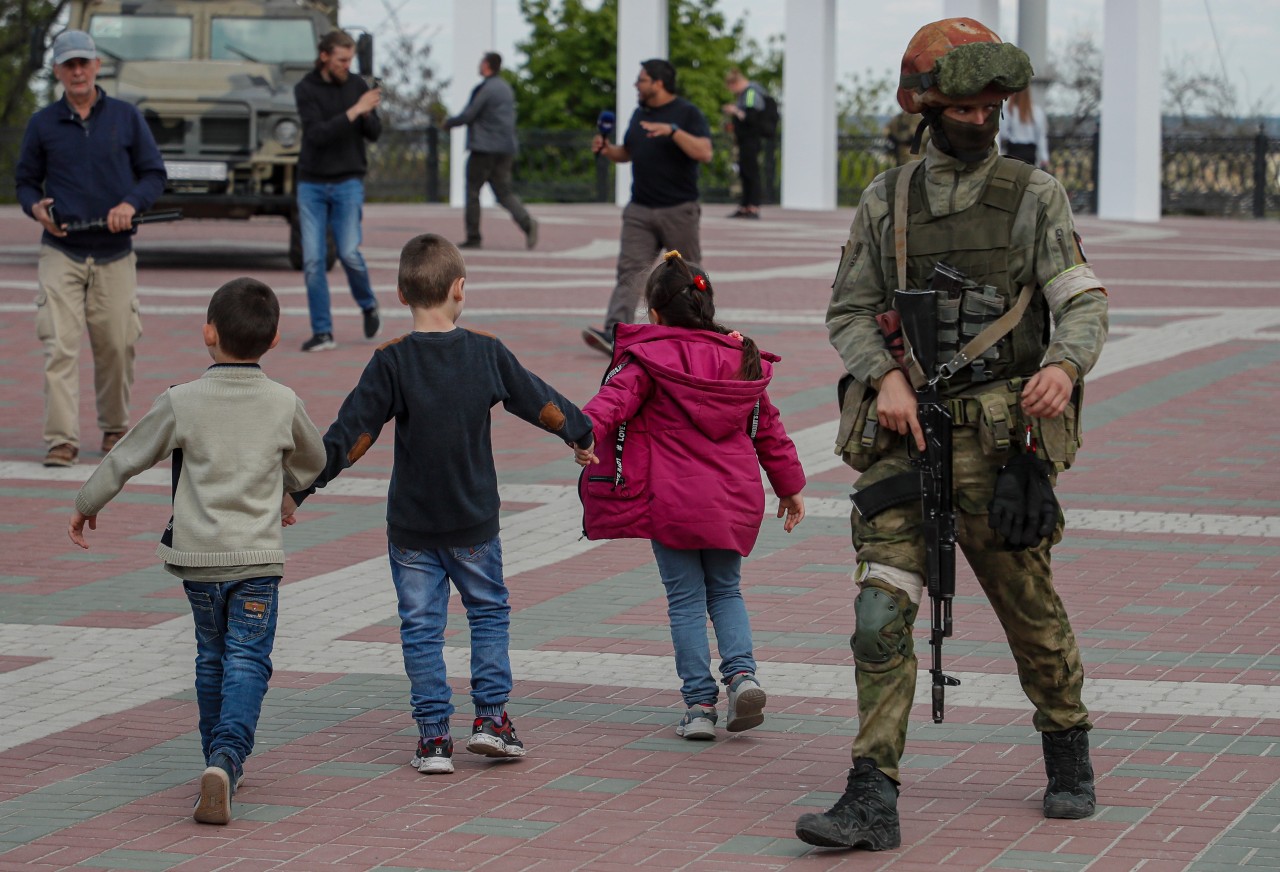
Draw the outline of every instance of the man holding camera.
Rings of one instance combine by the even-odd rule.
[[[98,424],[103,433],[102,452],[108,452],[128,429],[130,392],[134,377],[134,346],[142,332],[136,295],[136,258],[131,245],[134,216],[148,209],[162,193],[167,175],[158,147],[140,112],[130,104],[107,96],[95,83],[102,64],[91,36],[81,30],[66,30],[55,39],[52,49],[53,73],[65,93],[58,100],[33,115],[25,133],[15,174],[17,195],[23,210],[44,227],[38,264],[37,333],[45,348],[44,466],[73,466],[79,455],[79,354],[81,338],[87,326],[93,353]],[[105,216],[107,227],[67,233],[67,224],[99,220]]]
[[[361,76],[351,76],[350,69],[356,47],[354,39],[342,30],[333,30],[320,40],[315,68],[296,84],[294,93],[303,133],[298,165],[297,201],[302,239],[304,270],[312,335],[300,348],[307,353],[335,349],[326,266],[327,232],[331,232],[353,296],[363,313],[363,334],[367,340],[377,336],[381,328],[377,302],[363,257],[359,250],[364,192],[363,180],[367,167],[365,142],[375,142],[381,134],[381,121],[376,111],[381,99],[381,89],[369,87]]]

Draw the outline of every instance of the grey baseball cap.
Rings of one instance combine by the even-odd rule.
[[[53,64],[58,65],[77,58],[91,60],[97,57],[96,47],[93,40],[88,33],[78,30],[65,30],[55,38],[52,48]]]

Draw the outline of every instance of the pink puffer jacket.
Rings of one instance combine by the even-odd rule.
[[[593,423],[596,453],[601,462],[584,469],[578,487],[584,507],[584,531],[589,539],[646,538],[677,549],[730,549],[747,556],[755,543],[764,515],[764,495],[759,472],[762,465],[777,496],[799,494],[806,480],[794,446],[766,392],[777,356],[762,351],[763,378],[749,382],[737,378],[742,356],[740,341],[708,331],[661,326],[619,324],[616,329],[614,359],[599,393],[582,408]]]

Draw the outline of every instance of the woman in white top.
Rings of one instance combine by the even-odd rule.
[[[1014,93],[1009,99],[1000,135],[1001,153],[1034,165],[1047,170],[1049,161],[1047,116],[1042,108],[1032,103],[1031,88]]]

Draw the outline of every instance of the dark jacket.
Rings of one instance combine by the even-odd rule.
[[[303,133],[298,166],[299,180],[309,182],[334,183],[362,177],[368,169],[364,141],[375,142],[381,134],[382,126],[376,110],[359,116],[353,124],[345,114],[369,88],[364,79],[357,75],[349,75],[345,82],[339,83],[325,80],[319,71],[313,70],[297,83],[294,90]]]
[[[99,87],[97,100],[84,121],[64,97],[35,113],[26,128],[15,173],[17,197],[24,211],[30,216],[35,203],[51,196],[58,224],[104,219],[110,210],[122,202],[129,202],[139,213],[148,210],[163,192],[166,174],[160,151],[140,112],[129,103],[107,96]],[[73,233],[61,238],[45,232],[41,241],[77,259],[113,260],[131,251],[131,233],[112,233],[104,228]]]
[[[514,154],[518,151],[515,99],[511,86],[498,74],[485,78],[471,93],[468,104],[461,113],[445,121],[448,127],[467,125],[467,150],[477,153]]]
[[[388,538],[400,548],[413,549],[476,545],[498,534],[500,502],[491,441],[491,407],[501,403],[507,411],[566,441],[590,447],[592,424],[576,406],[524,367],[496,337],[459,328],[445,333],[412,332],[379,347],[323,438],[328,463],[306,495],[334,479],[342,470],[354,464],[377,439],[385,423],[395,419],[394,456],[387,501]]]

